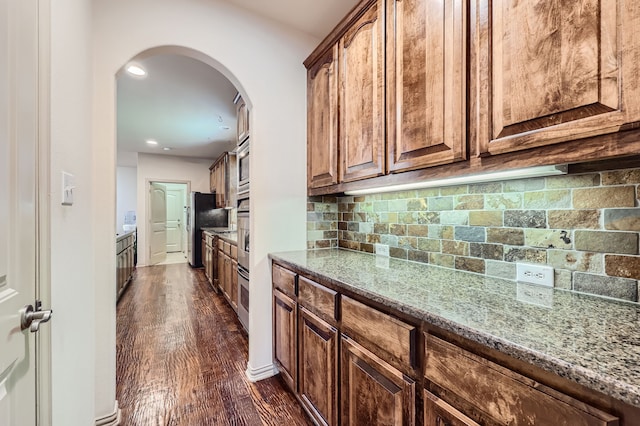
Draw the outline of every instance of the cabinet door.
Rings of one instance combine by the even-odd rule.
[[[231,267],[230,262],[230,258],[225,253],[224,258],[224,294],[228,302],[229,301],[230,303],[231,297],[231,292],[230,271]]]
[[[201,240],[201,245],[202,261],[204,268],[205,274],[208,278],[207,258],[207,251],[206,240],[203,233],[203,237]]]
[[[466,159],[466,23],[467,19],[466,2],[462,0],[387,0],[387,165],[389,173],[448,163]]]
[[[338,48],[337,44],[309,69],[307,75],[307,162],[308,169],[307,176],[309,188],[317,188],[338,183],[338,95],[337,56]]]
[[[471,80],[473,85],[470,104],[478,107],[474,117],[479,155],[496,154],[552,144],[592,136],[616,132],[625,125],[640,120],[640,86],[637,82],[640,66],[640,45],[637,41],[637,29],[640,24],[640,4],[636,1],[612,0],[597,0],[538,2],[511,0],[498,1],[480,0],[472,3],[475,10],[471,28],[473,42]]]
[[[209,171],[209,191],[214,192],[216,192],[216,179],[215,170],[214,168],[210,168]]]
[[[223,293],[224,295],[225,289],[225,279],[226,281],[225,272],[225,257],[222,251],[218,249],[217,261],[218,269],[217,267],[218,279],[218,284],[219,288]]]
[[[249,137],[249,111],[244,100],[240,99],[236,107],[237,115],[237,135],[238,143],[242,142]]]
[[[341,411],[342,425],[389,425],[400,426],[415,425],[415,383],[393,367],[353,341],[346,336],[342,334],[341,345],[341,380],[342,406]]]
[[[274,318],[273,316],[274,325],[273,330],[274,336],[274,357],[280,367],[280,372],[284,380],[292,391],[296,393],[297,387],[297,357],[296,334],[296,323],[297,309],[296,302],[278,290],[274,289],[273,294]]]
[[[423,391],[424,399],[424,426],[481,426],[450,405],[440,399],[426,390]]]
[[[340,181],[352,181],[384,174],[385,170],[385,123],[384,31],[384,3],[380,0],[372,3],[354,23],[339,41],[339,64],[338,68],[340,85],[339,107],[340,115]]]
[[[302,401],[319,424],[330,425],[338,425],[337,372],[338,346],[338,333],[336,329],[301,306],[299,313],[299,337],[298,341],[299,355],[299,393]]]
[[[231,304],[235,311],[237,311],[238,295],[238,279],[237,266],[237,262],[230,257],[229,279],[230,285],[230,294]]]

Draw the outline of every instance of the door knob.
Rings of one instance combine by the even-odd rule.
[[[29,328],[32,333],[34,333],[38,331],[41,323],[48,322],[51,318],[52,314],[52,310],[42,310],[39,302],[36,302],[37,309],[34,309],[33,305],[27,305],[20,310],[21,322],[21,329],[23,330]]]

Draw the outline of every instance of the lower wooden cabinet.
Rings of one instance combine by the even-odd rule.
[[[484,347],[446,331],[424,323],[419,326],[415,319],[390,310],[373,308],[364,297],[356,300],[342,293],[339,288],[325,286],[317,275],[312,280],[275,264],[272,270],[274,317],[274,356],[283,378],[317,425],[462,426],[543,426],[552,425],[581,426],[636,426],[640,410],[614,401],[612,405],[598,401],[598,397],[580,390],[572,383],[561,384],[559,377],[552,379],[544,375],[537,381],[533,367],[519,365],[510,359],[489,360]],[[551,381],[553,388],[544,383]]]
[[[236,259],[230,258],[229,278],[230,286],[230,294],[231,304],[234,310],[237,312],[238,306],[238,263]]]
[[[398,370],[358,344],[348,337],[343,335],[341,341],[341,381],[342,425],[381,425],[406,426],[415,425],[415,382]]]
[[[453,407],[429,392],[425,390],[423,391],[424,411],[424,418],[423,422],[424,426],[480,426],[480,424],[475,422]]]
[[[530,426],[541,425],[604,426],[619,426],[619,419],[535,381],[432,335],[425,334],[425,379],[461,399],[476,412],[481,411],[488,415],[486,423]]]
[[[135,268],[134,259],[135,256],[134,251],[135,238],[133,234],[120,238],[116,240],[116,290],[117,300],[122,295],[126,287],[132,278],[133,272]]]
[[[273,293],[274,325],[273,329],[274,347],[274,357],[279,367],[280,372],[284,380],[293,392],[297,392],[297,356],[296,327],[297,305],[295,301],[283,293],[278,290],[274,289]]]
[[[299,307],[298,339],[299,361],[299,394],[302,402],[317,423],[324,425],[338,425],[338,344],[339,334],[336,328],[332,326],[303,307]]]

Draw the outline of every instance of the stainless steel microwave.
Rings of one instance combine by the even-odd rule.
[[[250,167],[250,147],[249,138],[247,138],[239,147],[237,151],[237,160],[238,182],[238,198],[244,198],[249,196]]]

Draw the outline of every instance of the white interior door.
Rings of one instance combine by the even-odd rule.
[[[0,0],[0,425],[36,425],[36,403],[35,334],[21,328],[19,310],[28,304],[33,304],[36,297],[36,224],[36,205],[38,116],[38,0]]]
[[[166,193],[166,189],[164,185],[157,183],[151,183],[150,194],[150,225],[151,229],[150,248],[150,264],[157,264],[166,260],[166,247],[167,241],[166,224],[167,216]]]
[[[181,189],[167,189],[167,217],[166,221],[167,225],[166,229],[167,237],[166,252],[170,253],[175,252],[179,252],[183,251],[182,244],[183,239],[182,236],[184,228],[182,223],[185,192]]]

